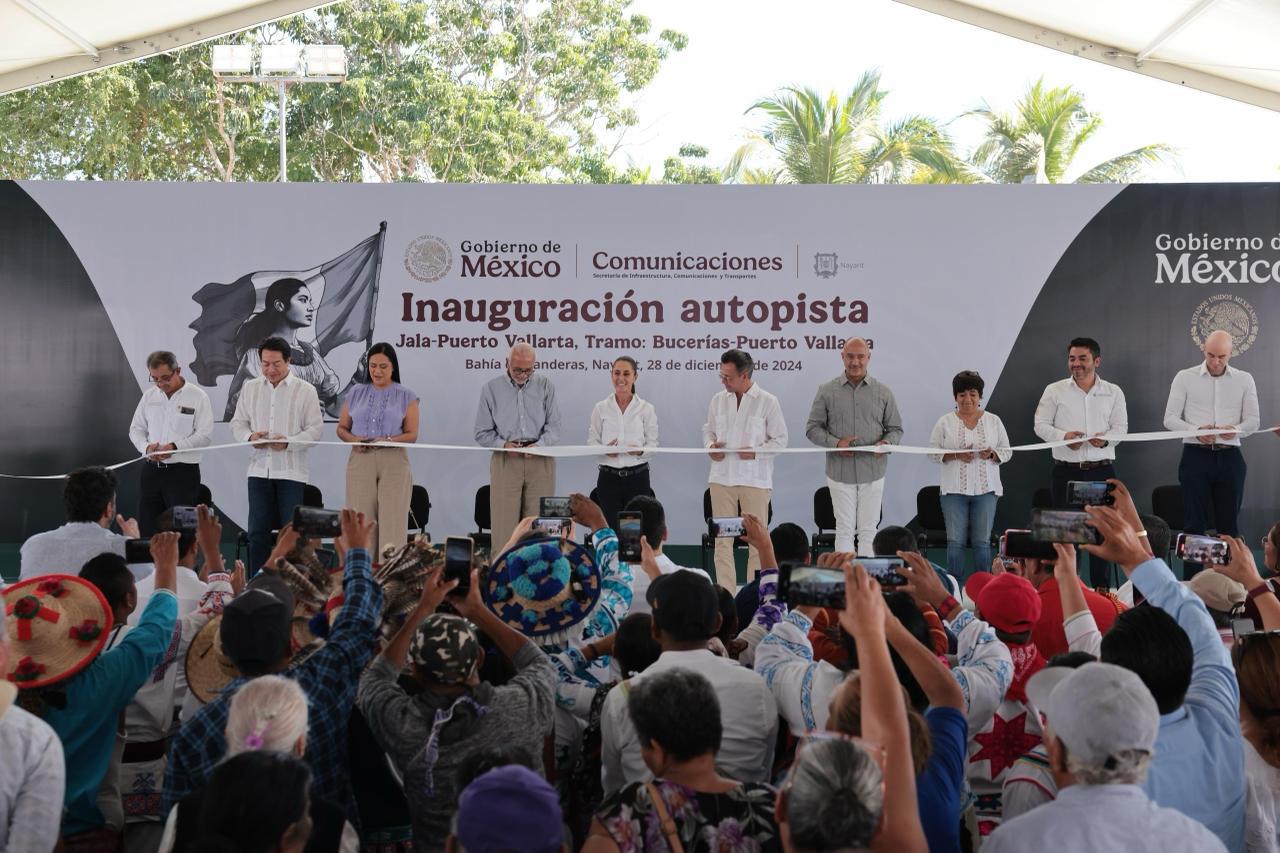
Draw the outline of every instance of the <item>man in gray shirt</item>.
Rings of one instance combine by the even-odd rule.
[[[475,425],[475,435],[478,445],[494,448],[549,446],[558,443],[561,421],[554,387],[548,378],[534,375],[535,350],[522,342],[513,347],[506,362],[506,373],[489,381],[482,389]],[[555,493],[555,462],[553,458],[514,452],[494,452],[491,459],[490,517],[492,542],[505,543],[521,518],[538,514],[539,499]]]
[[[899,411],[892,390],[868,375],[870,349],[865,339],[853,338],[846,342],[841,353],[845,369],[842,375],[820,386],[813,402],[806,424],[806,435],[815,445],[831,448],[899,443],[903,433]],[[826,454],[826,473],[837,525],[835,547],[837,552],[854,552],[856,543],[858,555],[873,556],[872,543],[880,519],[884,480],[888,460],[885,456],[866,452],[841,451]]]

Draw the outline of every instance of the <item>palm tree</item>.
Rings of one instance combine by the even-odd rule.
[[[916,114],[884,126],[880,122],[880,111],[887,92],[881,89],[879,71],[866,71],[843,100],[833,91],[825,96],[810,88],[786,87],[773,97],[760,100],[746,111],[762,110],[769,118],[764,130],[750,134],[747,142],[737,150],[725,171],[725,180],[747,183],[901,183],[914,181],[967,182],[976,179],[968,165],[955,156],[949,136],[931,119]],[[778,162],[770,167],[748,168],[746,164],[768,150]]]
[[[1067,178],[1072,163],[1081,148],[1102,126],[1102,118],[1085,107],[1083,95],[1068,85],[1046,89],[1042,78],[1032,84],[1010,113],[999,113],[986,104],[968,113],[983,120],[987,126],[983,140],[969,157],[970,164],[989,181],[1004,183],[1034,182],[1039,183],[1119,183],[1134,180],[1148,166],[1165,162],[1175,162],[1176,149],[1164,144],[1147,145],[1106,160]]]

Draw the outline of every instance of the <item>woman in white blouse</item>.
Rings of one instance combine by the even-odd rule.
[[[590,420],[588,444],[619,448],[619,452],[610,452],[602,455],[597,484],[597,500],[611,528],[617,530],[617,515],[635,495],[651,495],[648,459],[652,454],[649,449],[658,445],[658,424],[654,407],[636,394],[637,363],[631,356],[620,356],[613,363],[611,369],[612,394],[595,405]]]
[[[958,578],[964,578],[964,557],[966,538],[974,548],[976,568],[986,570],[992,563],[990,539],[997,499],[1003,493],[998,467],[1013,456],[1006,430],[1000,418],[980,407],[985,381],[974,371],[962,371],[953,378],[952,387],[957,409],[940,417],[931,433],[930,445],[947,452],[930,454],[930,459],[943,465],[941,481],[941,504],[947,532],[948,570]]]

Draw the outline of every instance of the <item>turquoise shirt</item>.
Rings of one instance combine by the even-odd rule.
[[[1194,653],[1191,683],[1182,707],[1161,717],[1154,757],[1143,789],[1157,805],[1176,810],[1203,824],[1220,839],[1230,853],[1243,853],[1246,797],[1243,744],[1238,715],[1239,689],[1231,659],[1202,600],[1177,580],[1161,559],[1151,559],[1138,566],[1130,575],[1134,585],[1150,604],[1169,613],[1189,636]]]
[[[63,743],[66,769],[66,788],[62,829],[63,835],[71,835],[103,827],[104,819],[96,803],[97,795],[110,764],[120,715],[160,661],[172,639],[178,610],[177,598],[171,590],[161,589],[153,593],[137,625],[128,632],[116,647],[100,655],[86,668],[65,683],[66,705],[63,709],[50,708],[43,717]]]

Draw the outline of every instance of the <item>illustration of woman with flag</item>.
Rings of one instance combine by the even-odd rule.
[[[244,382],[261,374],[257,351],[257,345],[268,337],[280,336],[291,344],[290,372],[316,386],[321,406],[329,416],[336,417],[339,410],[339,379],[314,345],[297,337],[299,330],[310,327],[314,324],[316,304],[310,289],[305,282],[297,278],[282,278],[271,284],[267,290],[262,311],[249,316],[235,333],[235,350],[240,360],[229,390],[225,419],[229,420],[233,415],[240,390]]]

